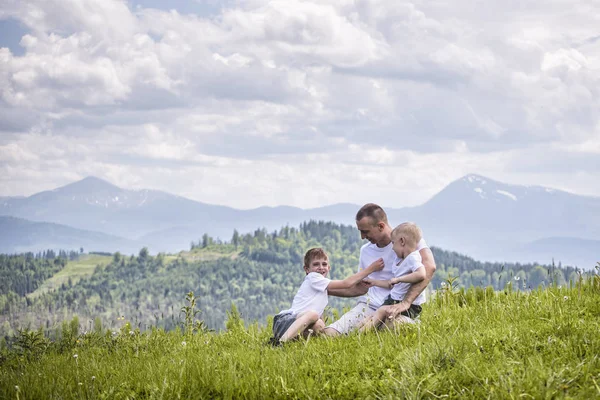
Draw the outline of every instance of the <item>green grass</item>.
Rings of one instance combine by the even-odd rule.
[[[93,274],[95,268],[99,265],[107,265],[112,260],[112,256],[107,256],[92,254],[80,255],[79,260],[69,261],[63,269],[47,280],[38,288],[27,297],[34,298],[42,294],[60,287],[63,283],[67,283],[70,278],[73,284],[74,283]]]
[[[275,348],[265,345],[271,330],[253,325],[244,329],[231,322],[228,332],[188,334],[155,330],[148,332],[131,331],[126,321],[116,333],[79,335],[79,343],[73,337],[48,345],[30,345],[28,350],[4,350],[0,364],[0,398],[59,398],[63,399],[128,398],[172,399],[177,398],[390,398],[496,398],[507,399],[600,398],[600,283],[597,279],[573,288],[551,288],[528,293],[477,289],[459,292],[444,291],[428,303],[418,324],[401,326],[396,330],[350,335],[334,339],[315,337]]]

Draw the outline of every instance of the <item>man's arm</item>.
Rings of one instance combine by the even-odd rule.
[[[403,312],[407,310],[415,299],[420,295],[430,282],[435,272],[436,268],[435,261],[432,253],[429,248],[424,248],[419,251],[422,258],[422,262],[425,268],[425,279],[419,283],[415,283],[411,285],[402,302],[399,303],[390,307],[388,316],[391,318],[395,318]]]

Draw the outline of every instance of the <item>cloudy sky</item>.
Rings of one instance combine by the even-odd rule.
[[[247,208],[265,205],[292,205],[305,208],[341,202],[360,203],[371,201],[395,207],[421,204],[453,180],[471,172],[508,183],[547,186],[600,197],[600,4],[599,0],[495,1],[436,1],[316,0],[312,1],[214,0],[1,0],[0,5],[0,196],[28,195],[94,175],[126,188],[155,188],[204,202]]]

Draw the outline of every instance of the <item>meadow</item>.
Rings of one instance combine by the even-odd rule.
[[[213,332],[197,320],[195,299],[189,296],[183,310],[184,326],[172,331],[154,328],[142,332],[124,318],[119,329],[106,331],[98,325],[88,332],[81,332],[77,319],[63,324],[61,336],[53,342],[37,331],[20,331],[0,354],[0,398],[27,399],[48,398],[75,399],[130,398],[168,399],[183,398],[333,398],[409,398],[504,398],[509,399],[600,398],[600,277],[597,273],[566,285],[555,284],[531,290],[514,290],[521,282],[515,278],[501,292],[489,287],[457,288],[450,278],[427,304],[418,323],[402,325],[393,330],[353,334],[335,339],[312,337],[274,348],[268,345],[271,320],[262,328],[258,323],[246,324],[234,307],[228,314],[225,331]],[[336,318],[336,310],[328,310],[329,318]]]

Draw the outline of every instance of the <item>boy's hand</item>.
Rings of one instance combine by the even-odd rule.
[[[379,271],[383,269],[385,265],[383,259],[384,258],[379,258],[370,265],[367,267],[373,271]]]
[[[392,286],[398,284],[396,283],[400,283],[400,278],[396,277],[397,278],[391,278],[390,281],[390,285]]]

